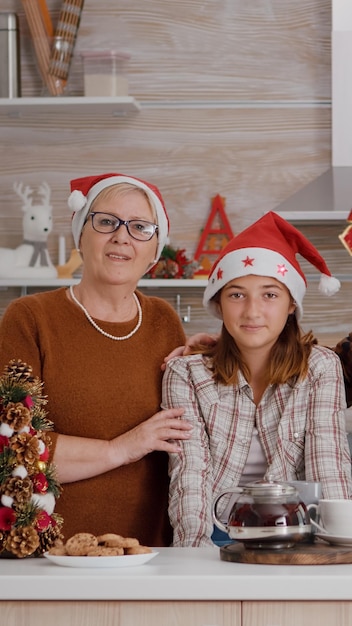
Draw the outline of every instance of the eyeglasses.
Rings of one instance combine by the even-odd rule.
[[[125,221],[112,214],[97,212],[92,212],[87,216],[87,220],[91,216],[93,229],[97,232],[105,234],[112,233],[118,230],[121,225],[125,225],[130,236],[135,239],[141,241],[147,241],[151,239],[158,230],[158,225],[142,220],[131,220]]]

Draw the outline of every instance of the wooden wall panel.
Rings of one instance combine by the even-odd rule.
[[[93,118],[81,114],[73,119],[65,116],[60,119],[48,113],[45,118],[29,114],[19,120],[7,121],[7,129],[3,128],[2,137],[6,155],[2,173],[2,195],[0,221],[4,220],[4,228],[0,228],[0,245],[7,245],[8,236],[21,238],[21,201],[13,192],[13,184],[17,179],[35,187],[44,179],[52,186],[55,231],[69,233],[70,223],[67,202],[70,178],[107,171],[119,171],[133,174],[152,181],[160,187],[170,215],[172,242],[184,246],[190,254],[194,254],[200,234],[210,212],[211,198],[218,193],[226,198],[226,210],[234,232],[238,232],[264,213],[274,207],[296,189],[297,179],[308,182],[328,167],[330,151],[330,111],[326,108],[228,108],[175,109],[152,107],[126,118]]]
[[[248,3],[240,0],[137,0],[85,0],[74,60],[75,79],[70,83],[74,92],[83,87],[79,78],[80,50],[110,47],[128,52],[131,56],[128,66],[132,95],[142,100],[174,101],[197,100],[286,100],[305,101],[330,99],[330,52],[331,0],[252,0]],[[1,11],[16,10],[20,16],[23,40],[24,91],[27,96],[39,87],[28,37],[28,29],[19,0],[1,0]],[[61,0],[46,0],[55,20],[61,5]]]

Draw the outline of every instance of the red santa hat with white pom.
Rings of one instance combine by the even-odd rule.
[[[158,227],[158,244],[155,262],[159,259],[164,246],[168,243],[169,223],[163,199],[160,192],[157,187],[147,182],[137,178],[117,173],[108,173],[103,175],[89,176],[75,179],[70,182],[71,189],[71,193],[68,199],[68,205],[73,214],[71,227],[76,247],[79,248],[81,233],[93,201],[97,198],[98,194],[105,188],[123,183],[127,183],[141,189],[145,192],[156,215]]]
[[[296,304],[296,314],[298,320],[303,316],[302,302],[307,288],[306,278],[295,255],[300,254],[321,273],[319,289],[325,295],[334,295],[340,288],[340,281],[332,276],[324,260],[318,251],[304,235],[289,223],[274,212],[269,212],[260,219],[232,239],[222,251],[212,268],[204,294],[203,303],[204,307],[216,317],[221,318],[221,314],[217,305],[213,298],[230,280],[248,275],[271,276],[286,285]]]

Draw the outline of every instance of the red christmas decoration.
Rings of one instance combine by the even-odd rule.
[[[232,229],[225,212],[225,199],[218,194],[212,200],[211,211],[205,227],[203,231],[196,250],[194,258],[199,264],[199,269],[195,272],[194,276],[208,276],[212,266],[221,251],[234,236]]]
[[[352,254],[352,224],[350,223],[350,225],[346,227],[344,231],[338,236],[340,240],[351,256]],[[352,211],[351,211],[347,219],[347,221],[352,223]]]
[[[352,255],[352,224],[350,224],[339,236],[339,238],[341,242],[345,247],[348,253]]]

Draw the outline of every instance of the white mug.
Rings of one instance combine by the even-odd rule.
[[[307,506],[314,503],[318,504],[321,498],[322,494],[321,485],[319,482],[299,480],[294,481],[290,481],[289,484],[295,487],[299,494],[301,499]]]
[[[348,537],[352,537],[352,500],[342,499],[320,499],[318,504],[313,503],[308,505],[308,512],[312,510],[316,512],[319,523],[313,519],[311,519],[311,523],[319,532],[333,536]]]

